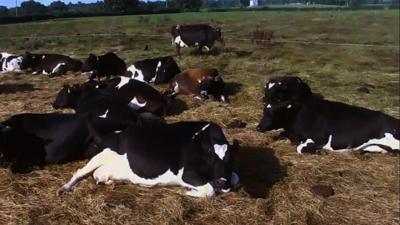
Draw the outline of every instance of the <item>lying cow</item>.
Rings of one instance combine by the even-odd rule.
[[[92,80],[97,77],[99,80],[102,76],[103,77],[109,78],[111,76],[119,76],[124,75],[127,69],[126,70],[126,65],[124,61],[115,54],[111,52],[110,52],[103,55],[97,56],[93,54],[90,54],[83,64],[81,69],[83,73],[90,72],[91,72],[91,75],[89,79]]]
[[[67,56],[56,54],[33,54],[28,52],[22,57],[21,69],[24,70],[28,69],[34,74],[40,74],[49,75],[49,77],[52,77],[65,74],[68,72],[76,72],[80,71],[82,64],[81,60],[74,59]]]
[[[22,62],[23,57],[3,52],[4,53],[0,53],[0,73],[11,72],[20,72],[21,70],[20,66]]]
[[[228,102],[224,94],[224,89],[225,83],[219,75],[217,69],[190,69],[178,74],[170,81],[169,86],[165,94],[170,97],[176,96],[178,94],[191,95],[195,95],[199,99],[203,100],[208,98],[208,95],[212,95],[214,98],[219,100],[223,102]]]
[[[215,41],[219,41],[223,44],[222,34],[220,28],[214,28],[208,25],[204,24],[195,24],[193,25],[177,25],[172,27],[171,31],[172,41],[172,45],[175,45],[178,56],[180,56],[180,48],[187,47],[198,47],[200,53],[202,53],[203,46],[208,52],[213,46]]]
[[[392,117],[381,112],[322,99],[313,95],[309,86],[298,77],[285,76],[272,79],[265,85],[264,109],[263,116],[257,128],[258,131],[263,132],[270,130],[282,128],[285,130],[287,136],[293,143],[298,144],[297,149],[297,153],[315,153],[318,148],[335,151],[353,149],[368,152],[380,152],[384,153],[388,152],[393,153],[399,151],[400,127],[400,121]]]
[[[97,110],[97,114],[105,110],[110,110],[111,105],[116,111],[120,110],[125,111],[124,106],[128,106],[130,109],[141,112],[149,112],[161,115],[166,115],[168,111],[168,99],[163,96],[154,88],[142,82],[124,77],[113,78],[113,79],[100,82],[90,81],[82,85],[76,85],[72,87],[66,84],[58,94],[56,100],[53,105],[54,108],[73,108],[77,112],[85,112]]]
[[[3,155],[2,160],[12,163],[10,168],[12,173],[18,173],[29,172],[34,166],[43,166],[49,164],[59,164],[90,157],[98,153],[97,149],[93,147],[93,143],[87,125],[90,118],[89,114],[65,114],[51,113],[49,114],[23,114],[15,115],[0,124],[0,155]],[[104,128],[114,130],[123,128],[123,126],[119,127],[113,127],[107,124]]]
[[[145,186],[166,185],[179,185],[190,190],[184,194],[196,197],[210,197],[221,191],[228,192],[233,184],[238,183],[238,177],[232,170],[232,164],[237,145],[230,146],[219,126],[208,122],[180,122],[172,124],[157,124],[149,126],[141,126],[133,125],[118,133],[111,133],[107,135],[95,135],[96,143],[103,151],[92,158],[83,168],[78,170],[69,181],[62,187],[61,192],[70,191],[77,182],[92,172],[97,183],[111,184],[117,181],[128,182]],[[98,133],[94,127],[94,133]]]
[[[176,62],[170,55],[166,57],[162,57],[142,60],[136,62],[127,69],[125,76],[144,82],[150,82],[156,84],[168,83],[175,75],[181,72]]]

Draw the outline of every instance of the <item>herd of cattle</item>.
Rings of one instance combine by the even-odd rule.
[[[161,57],[139,61],[128,67],[124,61],[112,52],[98,56],[91,54],[84,62],[64,55],[27,53],[22,56],[0,53],[0,72],[8,72],[29,71],[33,74],[45,74],[50,77],[62,75],[68,72],[79,72],[90,75],[89,80],[82,84],[64,85],[57,95],[53,105],[54,109],[72,108],[76,113],[17,114],[0,123],[0,153],[2,165],[9,165],[12,173],[26,173],[37,167],[42,167],[49,164],[60,164],[76,160],[90,159],[88,163],[74,174],[70,181],[59,190],[63,192],[71,190],[79,180],[92,173],[97,183],[110,184],[114,182],[129,182],[145,186],[164,185],[179,185],[189,190],[185,194],[197,197],[213,196],[220,192],[226,192],[239,182],[239,177],[233,170],[233,162],[239,147],[238,141],[228,142],[221,128],[216,123],[205,121],[186,121],[167,124],[162,117],[171,114],[171,106],[175,96],[179,94],[193,95],[201,100],[213,96],[217,101],[228,102],[224,89],[224,82],[216,69],[207,69],[199,68],[182,71],[171,56]],[[270,79],[265,86],[264,107],[263,116],[256,130],[262,132],[282,128],[288,139],[297,146],[297,153],[314,153],[319,149],[338,151],[357,150],[371,152],[394,153],[399,152],[400,120],[380,112],[336,102],[328,101],[314,95],[308,85],[297,76],[281,76]],[[181,47],[195,47],[210,49],[216,40],[222,41],[221,30],[205,25],[177,25],[172,28],[171,35],[179,56]],[[159,84],[170,84],[162,94],[148,83]]]

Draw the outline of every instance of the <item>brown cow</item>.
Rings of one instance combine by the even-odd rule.
[[[224,89],[225,83],[219,75],[217,69],[190,69],[182,72],[178,74],[170,81],[169,86],[165,94],[170,97],[176,96],[178,94],[191,95],[195,95],[195,98],[203,100],[208,98],[208,95],[212,95],[214,98],[219,100],[223,102],[228,102],[224,94]]]

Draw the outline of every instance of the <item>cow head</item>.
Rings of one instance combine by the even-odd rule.
[[[215,40],[218,41],[223,45],[224,45],[224,40],[222,34],[221,28],[215,28],[214,34],[215,36]]]
[[[57,95],[56,99],[53,104],[53,108],[56,109],[70,108],[74,108],[79,97],[81,93],[81,89],[77,86],[74,86],[72,87],[68,85],[64,85]]]
[[[213,96],[214,98],[223,102],[228,102],[228,101],[224,93],[225,84],[223,80],[220,76],[216,76],[211,79],[206,79],[201,83],[200,88],[201,91],[206,91],[206,93]]]
[[[25,55],[22,56],[22,59],[20,65],[20,69],[23,70],[30,69],[37,63],[40,58],[37,54],[31,54],[30,52],[26,52]]]
[[[82,65],[81,70],[83,73],[93,71],[97,68],[98,64],[98,57],[96,55],[92,54],[91,53],[87,59],[86,57],[86,59]]]
[[[238,177],[233,171],[233,161],[235,153],[238,147],[238,143],[235,142],[233,146],[229,145],[221,129],[218,125],[212,123],[208,123],[201,131],[197,132],[194,136],[195,141],[199,142],[201,147],[203,161],[206,165],[202,168],[208,168],[208,170],[204,173],[208,174],[208,178],[210,183],[213,187],[216,192],[229,192],[232,186],[238,182]]]
[[[290,124],[290,119],[294,113],[296,113],[300,106],[312,96],[312,93],[310,87],[302,81],[299,77],[295,76],[284,76],[271,79],[265,86],[265,95],[263,99],[263,116],[257,128],[258,131],[263,132],[274,129],[285,128],[287,124]]]

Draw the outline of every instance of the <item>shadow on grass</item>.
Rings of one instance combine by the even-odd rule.
[[[168,115],[178,115],[185,111],[186,110],[190,109],[189,108],[185,101],[175,98],[176,99],[171,99],[168,109]]]
[[[22,84],[0,84],[0,94],[10,94],[20,92],[30,92],[36,90],[33,84],[24,83]]]
[[[225,82],[225,86],[224,91],[227,96],[231,96],[236,94],[239,93],[243,85],[243,84],[236,82]]]
[[[234,168],[238,173],[240,178],[240,182],[246,192],[253,198],[265,198],[268,194],[272,187],[278,182],[287,176],[287,171],[286,167],[281,165],[279,159],[274,155],[274,151],[271,149],[260,148],[254,147],[241,147],[236,157]]]

